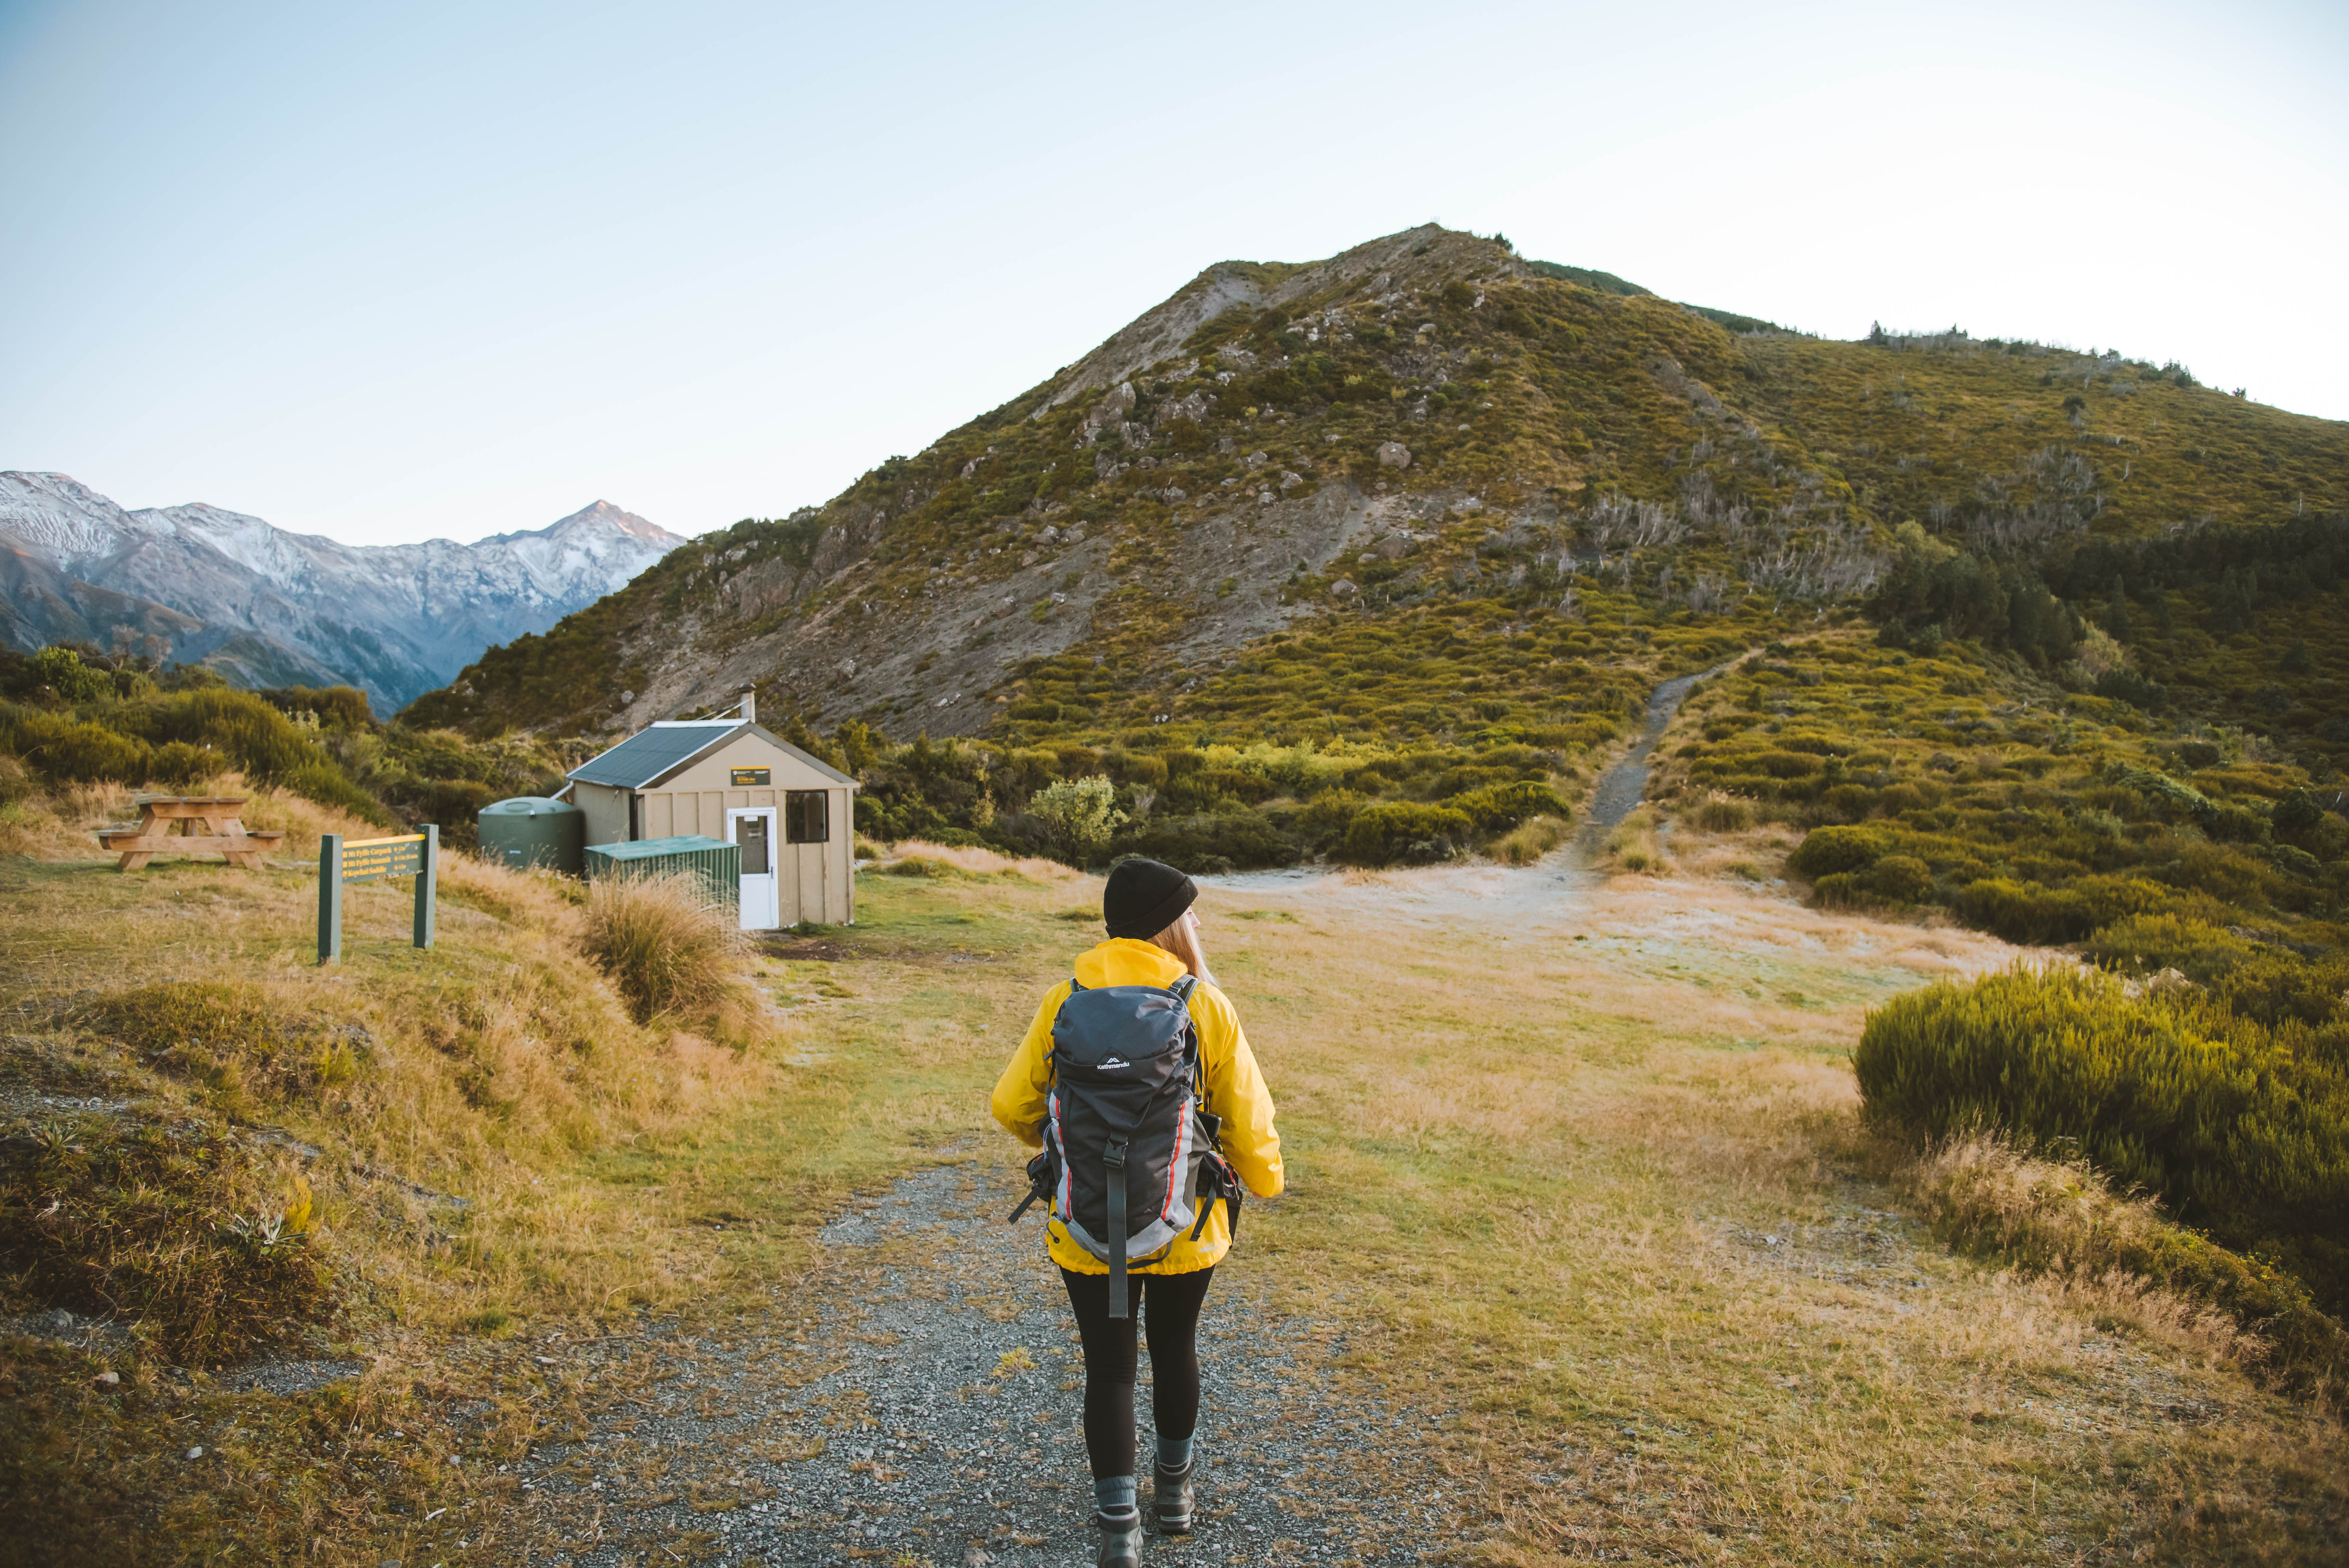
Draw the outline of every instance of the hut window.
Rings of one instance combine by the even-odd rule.
[[[791,790],[785,792],[785,842],[790,843],[817,843],[829,841],[827,790]]]

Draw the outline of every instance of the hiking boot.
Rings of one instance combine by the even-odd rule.
[[[1195,1457],[1178,1470],[1170,1470],[1163,1466],[1154,1466],[1154,1510],[1159,1532],[1165,1535],[1183,1535],[1191,1533],[1195,1503],[1194,1478],[1196,1460]]]
[[[1095,1520],[1102,1531],[1096,1568],[1137,1568],[1143,1532],[1139,1508],[1128,1508],[1119,1515],[1097,1511]]]

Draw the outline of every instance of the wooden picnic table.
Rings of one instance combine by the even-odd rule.
[[[119,869],[125,872],[144,867],[157,853],[202,854],[221,851],[229,864],[259,870],[263,853],[276,847],[285,835],[277,830],[247,830],[240,820],[248,798],[141,796],[136,800],[142,813],[140,822],[99,829],[98,836],[106,850],[119,852]]]

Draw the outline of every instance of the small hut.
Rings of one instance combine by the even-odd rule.
[[[745,686],[736,717],[656,723],[569,772],[571,795],[585,817],[585,843],[595,846],[698,834],[738,846],[740,851],[740,923],[742,929],[775,929],[802,923],[854,923],[853,825],[854,779],[757,725],[754,694]]]

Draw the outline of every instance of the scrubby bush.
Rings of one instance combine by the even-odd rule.
[[[1995,1128],[2030,1146],[2071,1148],[2122,1184],[2139,1186],[2227,1246],[2277,1257],[2302,1277],[2329,1311],[2349,1306],[2349,1073],[2317,1049],[2308,1025],[2292,1018],[2272,1028],[2230,1011],[2223,999],[2190,991],[2132,1000],[2118,981],[2094,970],[2018,968],[1968,983],[1943,982],[1896,998],[1869,1015],[1853,1062],[1868,1114],[1937,1139]]]
[[[1811,830],[1787,861],[1788,868],[1806,878],[1863,870],[1889,851],[1889,839],[1883,832],[1855,826],[1824,826]]]
[[[183,792],[192,790],[222,771],[224,760],[211,749],[181,741],[171,741],[157,750],[149,776],[155,781]]]
[[[1118,855],[1135,854],[1161,861],[1190,872],[1215,872],[1291,865],[1299,859],[1299,848],[1269,821],[1257,813],[1234,811],[1159,816],[1125,829],[1113,842],[1112,851]]]
[[[2036,882],[2023,882],[2011,878],[1986,878],[1969,882],[1959,893],[1956,908],[1967,923],[2013,943],[2030,944],[2068,942],[2085,934],[2090,924],[2078,899],[2064,890],[2050,888]]]
[[[43,648],[32,657],[30,673],[36,689],[44,688],[51,699],[69,705],[95,701],[115,695],[115,684],[107,672],[86,665],[74,649],[53,645]]]
[[[135,785],[145,781],[154,767],[155,753],[143,740],[127,737],[95,723],[78,721],[65,715],[14,707],[0,710],[0,744],[34,772],[61,783],[114,782]]]
[[[1029,798],[1027,813],[1046,826],[1064,852],[1081,861],[1092,858],[1109,843],[1116,829],[1126,820],[1125,813],[1117,809],[1115,786],[1104,776],[1096,775],[1056,781]]]
[[[1423,862],[1450,859],[1464,851],[1475,827],[1466,813],[1447,807],[1409,802],[1384,802],[1364,808],[1353,817],[1340,845],[1341,858],[1358,864],[1379,865],[1401,861]]]
[[[2240,966],[2252,956],[2256,948],[2221,928],[2172,914],[2134,915],[2116,922],[2096,932],[2082,946],[2084,955],[2100,967],[2128,975],[2150,974],[2174,968],[2196,983],[2207,983]]]
[[[1910,855],[1894,854],[1878,859],[1868,872],[1868,886],[1879,897],[1899,903],[1922,903],[1934,898],[1936,888],[1930,867],[1923,861]]]
[[[1491,784],[1451,798],[1442,804],[1463,814],[1480,830],[1495,831],[1510,829],[1538,815],[1563,820],[1570,819],[1570,810],[1547,784],[1529,781]]]

